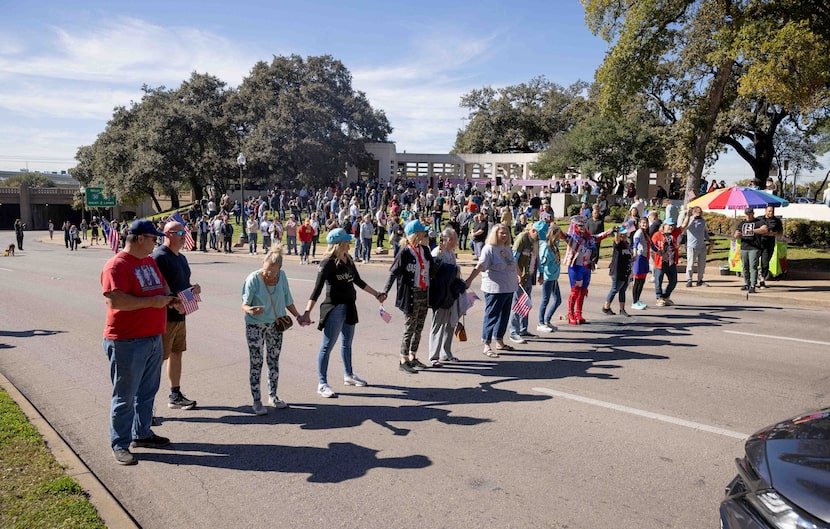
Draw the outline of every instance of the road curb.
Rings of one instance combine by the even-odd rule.
[[[32,425],[38,430],[46,445],[58,462],[64,467],[67,474],[77,481],[82,488],[87,492],[89,499],[108,528],[141,529],[138,524],[120,503],[90,470],[60,435],[25,396],[0,372],[0,385],[9,395],[22,411]]]

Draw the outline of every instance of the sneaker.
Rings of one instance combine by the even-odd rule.
[[[537,332],[543,332],[547,333],[552,332],[552,329],[547,325],[543,323],[536,325],[536,328]]]
[[[668,298],[663,298],[665,306],[672,306],[674,305],[673,301]]]
[[[317,392],[321,396],[325,398],[336,398],[337,394],[332,390],[328,384],[319,384]]]
[[[289,405],[284,401],[280,399],[276,396],[273,396],[269,397],[269,405],[277,409],[284,409],[289,407]]]
[[[406,361],[408,362],[400,363],[399,366],[399,370],[411,374],[415,374],[418,372],[415,368],[410,365],[410,362]]]
[[[637,302],[631,304],[631,309],[636,310],[644,310],[647,306],[646,304],[641,301],[637,301]]]
[[[709,286],[706,282],[702,281],[698,281],[696,284],[696,286],[701,287],[707,287]]]
[[[656,305],[659,306],[666,306],[666,302],[664,298],[660,298],[656,301]]]
[[[253,413],[259,416],[262,416],[267,414],[268,413],[266,408],[264,407],[260,401],[257,401],[252,404]]]
[[[602,310],[603,313],[607,315],[616,315],[610,307],[603,307]]]
[[[520,344],[525,344],[528,342],[525,340],[520,336],[512,334],[509,335],[509,340],[515,343]]]
[[[686,282],[686,287],[689,288],[693,287],[693,282],[690,280]]]
[[[554,332],[558,331],[558,327],[554,325],[550,322],[548,322],[545,324],[550,330],[550,332]]]
[[[368,383],[357,375],[351,374],[353,375],[344,375],[344,385],[350,386],[354,386],[363,387],[368,385]]]
[[[520,334],[521,337],[534,338],[538,336],[531,333],[529,331],[525,331],[521,333]]]
[[[166,446],[170,444],[170,439],[163,437],[154,434],[149,437],[141,439],[137,439],[133,440],[131,444],[131,448],[157,448]]]
[[[439,368],[443,367],[443,364],[439,361],[436,360],[431,362],[431,366],[434,368]]]
[[[125,465],[135,465],[137,462],[135,458],[129,449],[125,448],[113,449],[113,455],[118,464]]]
[[[740,289],[741,291],[745,291],[749,290],[749,285],[744,284]]]
[[[428,369],[428,366],[419,361],[417,357],[409,362],[410,366],[417,370],[421,370]]]
[[[766,289],[767,287],[764,281],[761,281],[758,286],[759,289]]]
[[[175,397],[170,397],[168,404],[168,408],[173,409],[180,409],[191,410],[196,406],[197,402],[193,400],[186,398],[182,393],[178,393]]]
[[[756,292],[756,288],[754,287],[750,287],[748,293],[753,294],[757,293]]]

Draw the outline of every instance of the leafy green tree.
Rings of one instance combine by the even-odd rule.
[[[55,182],[47,175],[40,173],[27,172],[15,175],[14,175],[5,179],[0,182],[0,187],[7,187],[14,188],[19,187],[24,184],[30,187],[55,187]]]
[[[296,182],[315,187],[335,182],[343,173],[348,165],[365,166],[371,159],[364,146],[365,142],[385,142],[392,130],[384,113],[371,107],[365,94],[352,88],[350,73],[342,63],[329,56],[303,58],[297,55],[275,57],[270,64],[261,61],[254,65],[249,76],[244,79],[238,90],[229,97],[226,112],[239,136],[240,149],[247,157],[246,173],[261,182],[269,182],[276,179],[289,183]]]
[[[461,106],[469,110],[467,123],[464,129],[458,131],[455,144],[452,152],[490,153],[518,152],[525,153],[539,152],[548,148],[553,137],[570,129],[584,116],[587,110],[584,95],[588,87],[587,83],[580,81],[564,88],[541,77],[536,77],[529,82],[498,89],[487,87],[473,90],[461,97]]]
[[[550,149],[541,155],[539,162],[533,168],[535,173],[540,167],[545,170],[545,164],[551,164],[560,175],[566,169],[572,170],[577,167],[583,175],[592,175],[596,172],[600,172],[599,183],[601,188],[610,191],[621,177],[628,175],[639,167],[662,167],[665,163],[665,152],[657,130],[649,125],[642,114],[633,108],[629,108],[629,112],[609,119],[597,113],[590,115],[578,124],[570,131],[562,136],[562,141],[555,151]]]
[[[604,111],[616,110],[633,94],[642,93],[649,86],[662,86],[654,79],[669,74],[663,88],[683,88],[685,92],[677,122],[677,135],[684,140],[684,147],[688,153],[687,190],[697,190],[707,158],[715,151],[719,137],[715,127],[721,113],[730,103],[730,84],[736,96],[749,101],[770,101],[788,111],[796,109],[809,113],[827,106],[830,81],[830,38],[830,9],[826,4],[803,0],[675,0],[620,3],[616,0],[583,0],[588,27],[612,45],[595,78],[601,87],[600,103]]]

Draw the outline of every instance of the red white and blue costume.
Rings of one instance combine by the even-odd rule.
[[[563,262],[568,268],[571,290],[568,302],[568,322],[573,325],[587,323],[582,316],[583,302],[588,293],[593,265],[591,258],[592,254],[598,243],[612,233],[611,229],[593,236],[585,227],[586,218],[580,214],[571,218],[571,223],[567,234],[563,235],[567,248],[565,257]]]

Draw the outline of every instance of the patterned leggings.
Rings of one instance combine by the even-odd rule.
[[[265,359],[268,367],[269,391],[269,396],[276,397],[279,374],[279,358],[283,341],[283,333],[276,332],[273,323],[260,323],[254,324],[246,323],[246,337],[249,349],[250,365],[250,385],[253,402],[261,402],[261,387],[260,382],[263,363],[263,346],[266,353]]]
[[[423,290],[413,290],[413,308],[411,313],[405,314],[404,327],[404,332],[402,338],[400,353],[404,357],[410,354],[416,354],[418,349],[422,333],[428,310],[428,304],[427,291]]]

